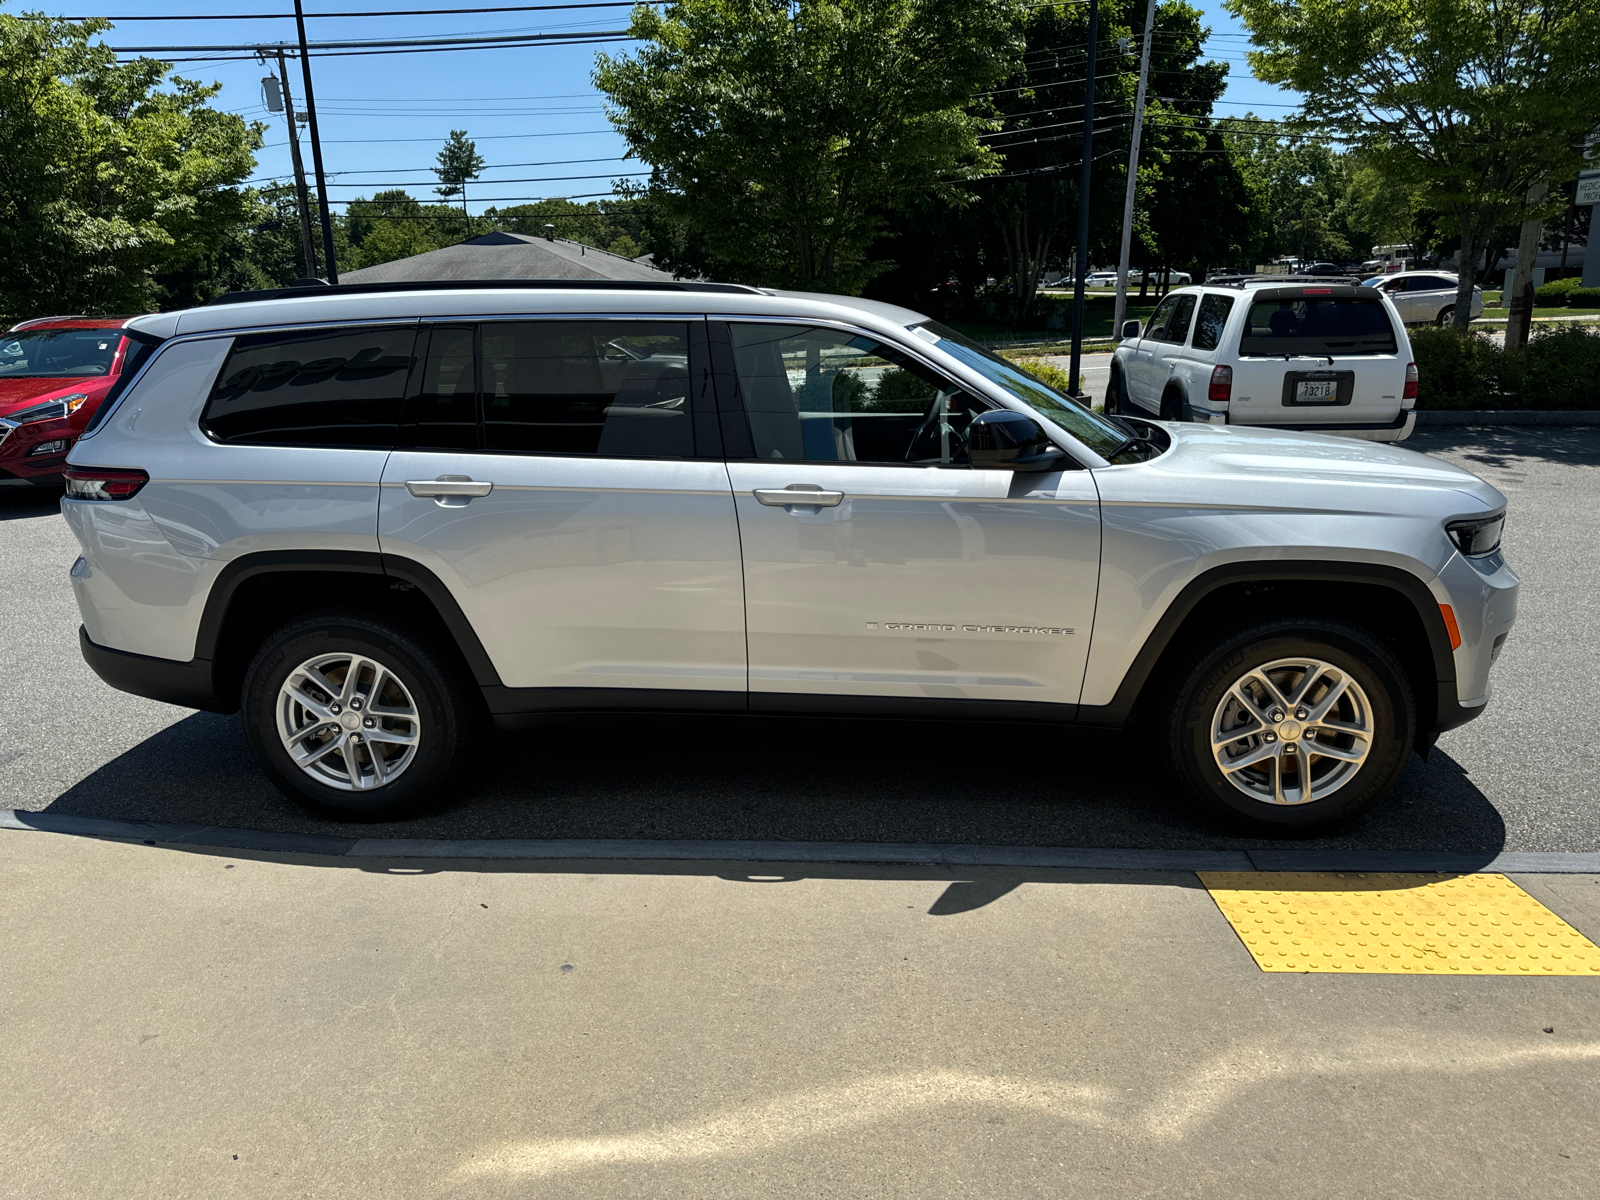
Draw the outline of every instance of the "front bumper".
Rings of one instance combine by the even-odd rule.
[[[55,485],[61,481],[67,457],[79,433],[66,418],[23,423],[0,418],[0,486]],[[44,453],[35,452],[46,446],[52,447]],[[64,443],[58,448],[50,445],[57,442]]]

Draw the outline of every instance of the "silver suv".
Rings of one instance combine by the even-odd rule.
[[[1399,449],[1295,433],[1099,417],[955,332],[911,311],[863,300],[702,284],[561,284],[378,285],[235,295],[205,308],[138,319],[131,332],[155,351],[72,451],[64,512],[84,550],[72,570],[88,663],[112,686],[178,705],[240,714],[260,765],[289,797],[336,816],[397,814],[436,794],[486,731],[535,727],[551,713],[662,710],[1011,720],[1115,730],[1137,720],[1184,790],[1214,813],[1260,831],[1304,831],[1352,818],[1387,792],[1413,752],[1483,711],[1493,662],[1514,619],[1518,580],[1499,552],[1504,497],[1471,474]]]

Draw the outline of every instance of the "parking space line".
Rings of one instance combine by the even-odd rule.
[[[1337,872],[1198,872],[1199,877],[1263,972],[1600,976],[1600,948],[1506,877],[1498,874],[1455,875]]]

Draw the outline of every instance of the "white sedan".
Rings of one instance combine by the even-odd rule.
[[[1398,272],[1363,281],[1364,285],[1375,289],[1389,296],[1400,316],[1408,324],[1429,324],[1448,325],[1453,320],[1458,283],[1458,275],[1426,270]],[[1484,308],[1481,289],[1474,286],[1470,318],[1480,317]]]

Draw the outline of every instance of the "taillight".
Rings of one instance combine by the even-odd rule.
[[[115,501],[129,499],[139,492],[148,481],[148,474],[138,469],[104,468],[71,466],[65,472],[65,490],[68,498],[96,501]]]
[[[1417,365],[1413,362],[1407,364],[1402,398],[1413,400],[1417,397],[1418,392],[1419,374]]]
[[[1208,401],[1226,403],[1231,399],[1232,371],[1231,366],[1219,365],[1214,367],[1211,377],[1208,390]]]

